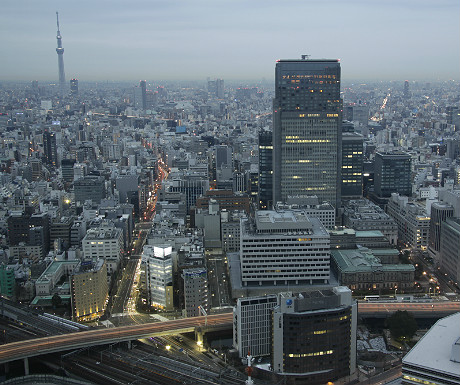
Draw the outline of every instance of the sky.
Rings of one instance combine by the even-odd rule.
[[[0,80],[28,80],[51,81],[59,79],[56,50],[56,10],[59,14],[64,56],[66,79],[77,78],[81,81],[195,80],[215,78],[261,81],[273,79],[276,59],[298,59],[303,53],[315,58],[341,59],[342,79],[351,81],[424,80],[430,81],[460,79],[460,0],[170,0],[80,0],[76,1],[32,0],[3,0],[0,15],[0,34],[2,54],[0,60]]]

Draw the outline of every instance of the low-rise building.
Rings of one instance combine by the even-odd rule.
[[[383,254],[381,250],[372,250],[365,248],[361,248],[353,250],[336,249],[331,251],[331,267],[336,273],[340,284],[348,287],[353,290],[405,289],[413,287],[415,270],[414,266],[410,264],[388,264],[382,263],[382,259],[387,258],[389,262],[394,261],[396,251],[390,251],[389,255]]]
[[[378,206],[366,199],[362,199],[358,200],[354,200],[348,201],[344,208],[343,221],[344,226],[360,231],[379,230],[387,237],[391,245],[396,245],[398,240],[398,227],[394,220]]]

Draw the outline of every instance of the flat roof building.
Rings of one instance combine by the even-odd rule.
[[[402,383],[406,385],[418,385],[422,384],[435,385],[456,385],[460,383],[460,313],[456,313],[438,321],[419,341],[402,360]]]
[[[283,211],[256,211],[254,218],[245,218],[241,220],[240,252],[241,274],[243,286],[260,285],[272,285],[324,284],[329,282],[330,276],[330,244],[328,232],[317,218],[311,218],[302,210],[287,210]]]

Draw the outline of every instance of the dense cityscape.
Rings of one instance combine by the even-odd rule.
[[[0,81],[0,343],[0,377],[5,383],[108,384],[399,384],[454,385],[460,381],[460,80],[430,81],[405,80],[352,82],[341,75],[346,62],[303,55],[273,61],[274,78],[251,82],[212,77],[190,81],[155,80],[95,82],[66,77],[59,15],[56,11],[57,81]]]

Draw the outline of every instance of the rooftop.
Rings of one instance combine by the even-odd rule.
[[[460,313],[456,313],[438,321],[420,340],[409,352],[403,359],[403,366],[406,364],[413,365],[430,370],[434,370],[456,377],[460,381],[460,362],[455,362],[451,360],[452,349],[453,345],[457,342],[460,337]]]

